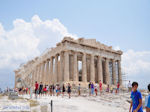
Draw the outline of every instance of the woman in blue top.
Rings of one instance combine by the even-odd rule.
[[[146,95],[145,102],[146,112],[150,112],[150,93],[147,97]],[[149,83],[148,87],[149,93],[150,91],[150,85]]]
[[[92,81],[91,86],[91,93],[93,96],[94,92],[94,85]]]
[[[143,112],[142,105],[142,96],[140,92],[140,91],[137,90],[138,86],[138,83],[137,82],[133,82],[132,85],[131,99],[132,99],[130,107],[129,112],[131,112],[131,108],[132,108],[132,112]]]

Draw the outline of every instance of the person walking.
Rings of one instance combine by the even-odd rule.
[[[49,87],[50,96],[52,96],[53,92],[53,86],[51,84]]]
[[[91,83],[90,81],[88,85],[89,91],[89,96],[91,96]]]
[[[39,85],[36,80],[35,85],[35,94],[36,98],[37,96]]]
[[[133,82],[132,85],[131,99],[132,99],[129,110],[129,112],[131,112],[131,108],[132,110],[132,112],[143,112],[142,103],[142,97],[141,92],[137,90],[138,86],[138,83],[137,82]]]
[[[108,83],[106,90],[106,92],[110,93],[109,92],[110,88]]]
[[[43,86],[42,82],[40,82],[39,91],[39,96],[42,95],[43,91]]]
[[[102,92],[102,83],[100,79],[99,85],[100,95]]]
[[[97,90],[98,92],[97,88],[97,84],[96,83],[94,89],[95,87],[95,94],[97,97]]]
[[[78,96],[82,95],[81,94],[81,87],[79,83],[78,88]]]
[[[131,82],[129,80],[128,87],[128,92],[131,92],[132,88]]]
[[[55,94],[55,85],[53,83],[52,88],[52,93],[54,97]]]
[[[69,82],[68,84],[68,88],[67,93],[68,91],[69,98],[71,98],[71,86]]]
[[[94,85],[92,81],[91,86],[91,94],[94,95]]]
[[[62,92],[62,97],[64,97],[64,94],[66,90],[65,85],[63,83]]]
[[[117,86],[117,93],[119,93],[120,85],[118,81]]]

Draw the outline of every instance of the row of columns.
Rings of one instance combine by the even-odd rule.
[[[66,82],[70,81],[69,78],[69,58],[69,52],[67,51],[65,51],[63,56],[63,53],[60,53],[60,59],[59,64],[60,62],[59,76],[58,73],[58,54],[54,57],[52,57],[43,62],[36,66],[35,70],[33,70],[32,75],[32,84],[33,86],[35,81],[42,82],[45,84],[55,83],[60,82]],[[77,52],[75,52],[73,56],[73,81],[79,81],[78,72],[78,61]],[[83,53],[82,60],[82,82],[87,82],[87,54],[85,53]],[[91,82],[95,82],[95,71],[94,54],[91,54],[90,63],[90,80]],[[100,56],[99,55],[97,59],[98,65],[97,63],[98,75],[98,82],[100,79],[103,83],[103,74],[102,61],[102,57]],[[106,58],[105,63],[105,76],[106,84],[110,84],[110,79],[109,64],[109,60],[110,59]],[[113,84],[116,85],[116,69],[115,60],[112,60],[112,76]],[[120,84],[122,83],[121,68],[121,64],[119,60],[118,63],[118,80]],[[53,66],[54,60],[53,60],[55,57],[55,66]]]

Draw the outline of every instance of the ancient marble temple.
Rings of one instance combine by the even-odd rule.
[[[64,39],[59,43],[57,43],[56,47],[50,49],[46,52],[40,56],[35,58],[34,59],[29,61],[25,64],[21,66],[16,70],[15,71],[15,87],[17,87],[17,84],[20,82],[24,83],[24,86],[33,87],[35,83],[35,81],[40,82],[47,85],[54,84],[70,83],[76,85],[80,83],[82,86],[86,86],[90,82],[97,83],[101,80],[105,86],[105,84],[116,85],[119,81],[120,85],[122,84],[121,63],[121,59],[122,51],[118,50],[119,51],[113,50],[111,46],[107,46],[99,42],[98,42],[94,39],[86,39],[82,38],[76,39],[76,40],[70,37],[64,37]]]

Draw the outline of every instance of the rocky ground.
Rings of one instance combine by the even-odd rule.
[[[121,93],[117,94],[113,93],[114,94],[108,93],[103,93],[102,95],[94,96],[90,96],[86,94],[80,96],[74,95],[73,94],[70,100],[67,95],[67,93],[62,99],[62,96],[47,96],[49,95],[39,97],[36,99],[33,94],[32,100],[31,98],[30,100],[30,95],[22,95],[18,97],[20,98],[15,100],[22,100],[30,102],[31,110],[33,112],[52,112],[50,111],[51,109],[50,105],[51,99],[53,102],[53,112],[128,112],[130,104],[129,105],[130,99],[130,94],[128,93]],[[9,100],[7,96],[0,96],[0,101]]]

